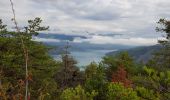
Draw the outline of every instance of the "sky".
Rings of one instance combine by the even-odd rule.
[[[13,0],[16,16],[18,22],[20,27],[24,27],[27,23],[27,19],[33,19],[36,17],[41,17],[43,20],[43,25],[47,25],[50,26],[49,34],[73,34],[87,36],[87,39],[77,38],[74,39],[73,42],[79,42],[77,43],[88,42],[94,44],[113,44],[136,45],[152,45],[157,43],[157,39],[160,38],[160,34],[155,32],[156,23],[160,18],[164,18],[169,19],[170,17],[170,0]],[[11,8],[9,0],[0,0],[0,17],[9,28],[13,27],[13,23],[11,22],[12,14]],[[37,39],[40,41],[59,41],[52,39]]]

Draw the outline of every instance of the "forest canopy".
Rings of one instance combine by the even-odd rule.
[[[62,55],[62,61],[57,61],[52,58],[49,54],[50,47],[47,46],[40,42],[33,41],[31,36],[38,35],[38,31],[42,30],[46,30],[50,27],[41,26],[42,19],[38,18],[33,19],[35,20],[29,20],[27,25],[23,31],[19,32],[11,31],[8,30],[6,25],[0,19],[0,98],[3,100],[7,100],[24,99],[25,93],[25,89],[26,79],[29,83],[28,90],[28,95],[27,99],[34,100],[59,100],[98,100],[163,100],[170,100],[170,79],[169,48],[169,31],[170,25],[168,20],[164,19],[159,20],[158,24],[162,25],[161,28],[156,28],[157,31],[165,32],[166,39],[157,41],[164,47],[159,51],[153,54],[154,57],[147,64],[139,63],[134,62],[134,59],[126,52],[122,52],[114,56],[105,56],[102,61],[98,64],[94,62],[85,67],[85,70],[80,70],[76,63],[75,59],[68,53],[68,48],[65,48],[66,53]],[[28,55],[28,77],[25,78],[24,57],[20,36],[21,36],[24,41],[24,45],[27,47]]]
[[[161,47],[161,49],[153,53],[151,59],[145,63],[141,62],[135,62],[135,59],[131,56],[126,51],[120,52],[115,55],[105,55],[99,63],[91,61],[91,63],[85,66],[83,70],[78,66],[77,62],[71,54],[69,50],[69,43],[66,44],[64,50],[62,50],[61,61],[54,59],[50,54],[50,50],[57,49],[41,42],[35,41],[33,39],[34,36],[38,36],[42,31],[46,31],[51,27],[42,25],[43,20],[39,17],[32,19],[27,21],[27,26],[19,27],[16,19],[15,12],[12,1],[10,0],[12,8],[13,16],[12,21],[14,25],[14,29],[10,29],[3,21],[3,19],[0,19],[0,100],[170,100],[170,20],[166,19],[160,19],[157,23],[158,27],[154,30],[163,34],[163,39],[157,41]]]

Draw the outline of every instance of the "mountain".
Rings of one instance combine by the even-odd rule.
[[[142,61],[143,62],[145,63],[146,62],[150,59],[152,58],[152,54],[157,51],[161,49],[161,46],[159,45],[155,45],[151,46],[147,46],[137,47],[129,49],[124,49],[120,50],[107,53],[106,55],[111,56],[113,56],[121,52],[128,52],[130,56],[131,56],[138,62]]]
[[[91,52],[93,50],[109,50],[111,51],[123,49],[133,48],[133,46],[117,45],[119,44],[115,45],[117,44],[106,44],[108,45],[104,44],[99,44],[83,43],[79,43],[71,42],[70,40],[69,44],[69,48],[70,46],[69,51],[72,52]],[[52,42],[43,42],[47,45],[50,45],[56,47],[57,49],[55,51],[56,53],[53,52],[53,54],[57,54],[60,52],[58,51],[63,51],[63,49],[66,45],[67,43],[63,41],[59,42],[54,42],[56,43]]]
[[[131,46],[116,44],[97,44],[86,42],[74,42],[75,37],[76,38],[85,39],[87,39],[91,37],[80,35],[65,34],[57,33],[41,33],[35,38],[47,39],[60,40],[55,42],[53,41],[42,41],[44,44],[56,47],[57,48],[55,52],[53,52],[53,54],[57,54],[61,52],[59,51],[63,51],[62,49],[66,46],[67,42],[65,41],[69,41],[69,47],[70,47],[69,51],[73,52],[78,51],[85,52],[93,50],[116,50],[125,49],[132,48],[135,46]]]
[[[162,47],[159,45],[149,46],[145,46],[139,47],[131,46],[116,44],[95,44],[87,42],[74,42],[74,38],[87,39],[91,37],[81,35],[63,34],[58,33],[52,34],[45,33],[41,33],[36,37],[43,39],[49,39],[60,40],[58,41],[43,41],[44,44],[52,46],[57,49],[55,49],[49,52],[50,54],[50,55],[54,56],[59,55],[63,53],[63,50],[67,43],[66,40],[69,41],[69,50],[73,56],[75,56],[76,59],[79,60],[80,64],[82,61],[84,65],[85,62],[89,63],[89,59],[92,61],[100,61],[95,59],[101,59],[106,53],[106,55],[110,55],[112,56],[123,51],[127,51],[137,62],[144,61],[142,62],[147,62],[148,60],[152,58],[152,54],[156,51],[160,49]],[[84,60],[87,59],[87,61]]]
[[[62,40],[66,40],[73,41],[75,37],[76,38],[87,39],[87,37],[86,36],[78,35],[73,35],[69,34],[71,35],[67,34],[55,33],[56,34],[50,33],[41,33],[37,36],[40,38],[54,39]]]
[[[73,40],[77,38],[82,39],[88,39],[92,37],[84,35],[80,35],[64,34],[56,33],[41,33],[34,39],[37,41],[39,41],[48,46],[54,48],[49,51],[49,54],[55,59],[60,60],[61,56],[64,52],[64,48],[67,44],[68,41],[69,43],[69,52],[71,53],[71,57],[72,55],[78,63],[77,66],[82,67],[80,66],[85,66],[89,64],[94,61],[96,62],[100,62],[101,61],[103,56],[105,56],[106,53],[116,50],[132,48],[134,48],[134,46],[130,46],[117,44],[99,44],[91,43],[86,41],[82,42],[76,42]],[[58,41],[53,41],[56,40]],[[37,39],[39,40],[36,40]]]

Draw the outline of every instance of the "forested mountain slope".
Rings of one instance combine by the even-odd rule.
[[[125,52],[124,51],[129,53],[129,55],[133,57],[134,60],[135,58],[135,61],[140,62],[141,61],[146,62],[150,59],[152,58],[152,54],[157,51],[161,49],[161,46],[159,45],[155,45],[151,46],[147,46],[137,47],[129,49],[124,49],[116,51],[115,51],[105,54],[110,56],[117,54],[121,52]]]

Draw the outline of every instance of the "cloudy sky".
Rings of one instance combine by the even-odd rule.
[[[77,38],[74,39],[74,42],[86,42],[100,44],[105,44],[109,43],[114,44],[140,45],[150,45],[155,44],[159,36],[159,34],[155,32],[156,22],[161,18],[170,18],[170,0],[13,0],[15,7],[17,20],[20,27],[26,25],[26,20],[35,18],[36,17],[41,17],[44,21],[44,25],[50,25],[50,34],[55,34],[59,33],[66,34],[76,34],[88,36],[89,38],[85,39]],[[12,14],[9,0],[0,0],[0,18],[10,27],[12,27],[12,23],[10,19],[12,18]],[[42,39],[40,40],[48,41],[48,39]]]

